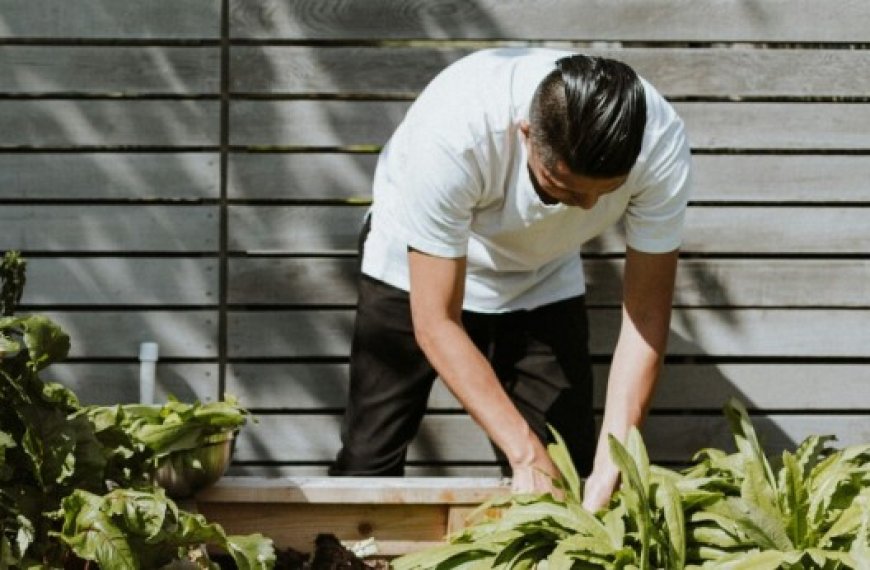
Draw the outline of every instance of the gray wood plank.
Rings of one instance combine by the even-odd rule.
[[[346,357],[349,353],[349,346],[353,325],[353,311],[347,310],[294,311],[290,312],[271,310],[266,312],[256,311],[229,311],[228,316],[228,354],[235,358],[260,357]]]
[[[678,268],[673,305],[684,307],[719,307],[728,308],[751,307],[845,307],[866,308],[870,306],[870,263],[859,260],[781,259],[685,259],[681,260]],[[587,302],[593,305],[611,305],[621,303],[621,279],[623,264],[614,260],[589,260],[585,263],[587,279]]]
[[[677,309],[673,312],[668,354],[688,356],[774,357],[866,357],[870,339],[870,311],[847,309]],[[344,357],[348,355],[354,315],[352,310],[270,310],[266,311],[231,311],[228,316],[229,355],[234,358],[257,357],[283,358],[302,357]],[[611,355],[618,334],[620,315],[619,309],[593,309],[589,311],[591,331],[590,350],[595,355]]]
[[[229,275],[227,295],[229,303],[249,305],[266,304],[270,305],[285,304],[348,305],[356,302],[357,259],[333,258],[232,258],[229,263]]]
[[[681,250],[689,252],[818,253],[865,253],[870,250],[870,234],[867,230],[868,211],[863,208],[776,207],[764,208],[717,207],[689,208],[687,213],[685,238]]]
[[[779,309],[676,309],[673,314],[668,353],[678,355],[702,355],[778,357],[866,357],[870,339],[870,313],[866,310],[834,309],[803,309],[799,310]],[[617,332],[616,314],[603,311],[592,318],[598,318],[603,342],[609,335],[610,341],[604,346],[614,346]]]
[[[262,416],[259,423],[248,426],[241,432],[234,457],[237,461],[269,460],[278,461],[331,461],[338,450],[340,415],[295,415],[291,416]],[[736,448],[725,418],[683,415],[649,417],[642,431],[652,462],[688,462],[695,452],[706,447],[715,447],[733,452]],[[753,417],[753,423],[766,452],[775,456],[784,449],[793,449],[808,436],[815,434],[831,434],[838,437],[837,447],[864,444],[870,439],[870,427],[864,414],[820,415],[781,415],[772,414]],[[494,454],[484,433],[467,415],[429,415],[424,420],[420,432],[409,448],[408,460],[432,462],[494,461]]]
[[[94,206],[72,205],[5,205],[0,211],[0,225],[5,229],[0,236],[0,250],[13,249],[28,251],[76,252],[168,252],[216,251],[218,243],[218,218],[217,206],[98,205]]]
[[[251,147],[257,150],[270,150],[276,147],[353,147],[372,148],[384,144],[404,115],[410,103],[402,101],[321,101],[295,100],[289,101],[251,100],[238,100],[232,102],[230,109],[230,143],[235,146]]]
[[[114,101],[90,100],[0,100],[0,122],[5,126],[0,132],[0,147],[150,146],[179,145],[197,146],[216,145],[219,140],[219,103],[215,101],[193,100],[136,100]]]
[[[219,194],[219,156],[215,153],[33,153],[0,154],[0,195],[3,199],[30,200],[62,199],[67,200],[114,199],[216,199]]]
[[[274,199],[281,200],[292,199],[315,200],[371,200],[371,183],[378,155],[370,154],[319,153],[230,153],[228,169],[228,196],[235,199]]]
[[[218,264],[216,259],[196,258],[81,258],[77,257],[43,258],[28,259],[27,268],[27,285],[21,303],[33,308],[49,305],[216,305],[218,301]]]
[[[143,310],[131,312],[90,309],[86,311],[54,311],[40,312],[58,324],[71,338],[70,358],[138,358],[139,346],[142,342],[158,342],[160,358],[214,358],[217,354],[217,312],[206,310],[174,311],[149,311]]]
[[[870,261],[854,260],[821,260],[733,259],[711,260],[683,259],[679,265],[674,303],[679,306],[772,307],[828,306],[837,307],[870,307]],[[231,304],[254,305],[353,305],[356,301],[357,259],[353,258],[235,258],[230,260],[229,270],[228,299]],[[584,262],[587,281],[587,306],[615,305],[621,303],[623,263],[619,260],[588,259]]]
[[[703,410],[718,411],[730,397],[738,397],[750,409],[771,411],[782,410],[854,410],[858,402],[870,401],[870,371],[862,364],[791,364],[786,362],[767,364],[727,363],[721,364],[669,364],[665,366],[652,403],[652,410]],[[337,363],[240,363],[230,363],[227,369],[227,391],[238,396],[245,405],[263,410],[292,410],[309,412],[326,409],[341,409],[346,405],[349,379],[348,365]],[[442,382],[436,381],[429,399],[429,410],[457,410],[462,408]],[[609,366],[596,364],[595,368],[595,407],[603,408]]]
[[[114,46],[110,48],[83,46],[13,46],[0,46],[0,76],[8,79],[0,87],[5,94],[55,94],[60,93],[124,95],[159,94],[218,94],[220,87],[220,53],[218,47],[132,47]]]
[[[754,207],[714,206],[688,208],[682,250],[686,252],[721,253],[863,253],[870,250],[870,232],[866,232],[867,222],[866,209],[859,207]],[[356,253],[358,233],[367,206],[362,204],[322,206],[234,206],[230,212],[230,250],[237,251],[279,253]],[[598,253],[621,253],[625,251],[622,226],[616,225],[585,246],[584,251]]]
[[[330,2],[270,0],[231,0],[231,34],[235,37],[281,39],[397,39],[413,38],[615,40],[726,41],[829,41],[834,42],[865,41],[870,23],[870,9],[860,0],[842,1],[834,11],[824,0],[774,0],[748,5],[712,0],[688,2],[669,0],[651,3],[640,0],[609,1],[590,0],[580,3],[567,0],[550,0],[543,4],[514,0],[441,0],[422,3],[409,0],[334,0]]]
[[[78,362],[54,364],[41,375],[44,380],[58,382],[74,391],[83,405],[108,405],[139,402],[139,364]],[[214,401],[218,395],[217,364],[209,363],[200,363],[190,364],[158,362],[156,366],[155,381],[155,403],[164,403],[170,394],[184,402],[203,401]]]
[[[870,155],[697,155],[693,158],[695,171],[694,202],[798,202],[817,203],[870,202]],[[230,157],[229,194],[233,198],[267,200],[303,199],[308,200],[365,200],[371,198],[371,187],[377,156],[372,154],[316,153],[232,153]]]
[[[865,395],[870,389],[870,370],[864,364],[796,364],[786,362],[773,364],[752,364],[743,363],[666,365],[652,404],[653,410],[719,409],[731,397],[739,398],[750,409],[774,411],[779,410],[832,410],[853,411],[865,408],[863,402],[869,401]],[[600,373],[596,385],[596,401],[603,404],[606,373]]]
[[[866,230],[867,214],[865,208],[855,207],[770,207],[758,208],[748,207],[717,206],[713,207],[690,207],[687,211],[683,243],[680,248],[683,253],[734,253],[794,254],[805,253],[827,254],[864,253],[870,248],[870,234]],[[615,225],[584,246],[585,251],[599,253],[620,253],[625,251],[624,231],[620,225]]]
[[[220,0],[195,0],[180,2],[173,0],[150,0],[146,3],[133,0],[65,0],[61,2],[50,0],[3,0],[0,21],[0,38],[66,38],[185,39],[217,39],[220,33]]]
[[[866,133],[870,128],[870,106],[859,103],[732,103],[687,102],[674,104],[675,109],[685,120],[693,149],[717,150],[721,149],[862,150],[869,148]],[[283,101],[244,100],[232,103],[231,112],[231,144],[266,150],[275,147],[335,147],[368,148],[384,144],[407,110],[409,103],[400,101],[313,101],[305,100]]]
[[[630,65],[666,96],[745,97],[863,96],[870,91],[870,53],[865,50],[791,49],[671,48],[639,48],[593,49],[575,48],[579,52],[622,60]],[[235,92],[267,94],[359,94],[413,97],[444,67],[475,50],[467,48],[419,47],[308,47],[286,46],[235,46],[231,53],[231,90]],[[550,44],[564,49],[564,44]]]
[[[673,106],[685,121],[692,148],[717,149],[737,148],[742,149],[794,149],[858,150],[867,149],[870,142],[865,134],[870,128],[870,107],[857,103],[678,103]]]
[[[284,252],[305,253],[356,252],[358,235],[368,205],[330,206],[232,206],[229,211],[229,250],[253,253],[271,253]]]
[[[738,201],[768,203],[773,202],[804,202],[817,203],[870,202],[870,155],[695,155],[693,159],[695,181],[692,200],[696,202],[723,202]]]

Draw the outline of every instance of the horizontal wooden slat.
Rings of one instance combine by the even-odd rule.
[[[578,48],[579,52],[621,60],[629,64],[666,96],[742,97],[865,96],[870,90],[870,50],[785,50],[708,48],[655,48],[597,49]],[[340,47],[236,46],[231,51],[231,88],[234,92],[281,94],[358,94],[415,96],[442,68],[474,50],[427,47]]]
[[[868,216],[866,208],[811,208],[793,207],[743,208],[718,206],[703,208],[690,208],[687,213],[685,238],[681,249],[686,252],[785,253],[865,253],[870,250],[870,232],[866,232]]]
[[[0,195],[3,199],[30,200],[61,199],[65,200],[114,199],[214,199],[219,196],[219,156],[215,153],[86,153],[76,154],[64,153],[0,154]]]
[[[282,200],[293,199],[316,200],[367,200],[371,198],[371,183],[378,155],[370,154],[317,153],[294,153],[290,154],[274,153],[231,153],[229,159],[228,196],[237,199],[275,199]]]
[[[138,358],[139,346],[142,342],[158,342],[160,358],[214,358],[217,354],[218,319],[216,311],[201,310],[185,311],[143,311],[127,312],[91,309],[86,311],[51,311],[42,313],[55,322],[71,337],[70,357],[81,358]]]
[[[43,305],[199,305],[218,304],[218,263],[215,259],[137,258],[115,258],[99,259],[69,257],[65,258],[34,258],[27,261],[27,283],[21,303],[32,307]]]
[[[385,143],[408,109],[411,103],[400,101],[312,101],[304,100],[282,101],[260,100],[236,100],[230,106],[230,141],[231,145],[253,147],[262,150],[269,150],[273,146],[329,147],[344,146],[373,146]]]
[[[263,312],[259,311],[241,312],[233,311],[228,314],[228,350],[230,356],[239,358],[252,357],[274,357],[347,356],[353,325],[353,311],[345,310],[310,311],[310,310],[292,312],[276,311]]]
[[[229,250],[253,253],[264,252],[324,253],[337,252],[355,252],[363,218],[369,206],[363,204],[346,206],[232,206],[229,211]]]
[[[0,225],[4,230],[0,235],[0,249],[39,250],[59,252],[93,251],[211,251],[217,249],[218,235],[217,206],[158,206],[142,205],[133,207],[120,205],[79,206],[75,205],[43,205],[39,206],[7,205],[0,208]]]
[[[682,252],[720,253],[863,253],[870,250],[870,233],[866,232],[867,210],[860,207],[749,207],[718,206],[714,207],[693,207],[688,209]],[[345,206],[236,206],[230,210],[230,250],[237,251],[280,253],[356,253],[358,232],[368,206],[354,204]],[[585,251],[592,253],[625,253],[625,244],[621,227],[615,226],[585,246]]]
[[[652,410],[705,410],[718,411],[730,397],[738,397],[749,409],[772,410],[853,410],[870,397],[867,366],[859,364],[674,364],[665,365],[652,405]],[[232,363],[227,370],[227,391],[237,395],[244,404],[257,409],[315,411],[319,409],[337,409],[346,406],[349,377],[348,365],[335,363],[321,364],[284,363],[280,364]],[[439,380],[434,386],[428,402],[431,410],[458,410],[462,407]],[[607,365],[596,365],[594,369],[595,379],[595,405],[600,408],[604,405],[608,370]]]
[[[253,503],[227,504],[217,502],[197,501],[196,512],[217,523],[230,535],[260,533],[270,538],[278,550],[292,548],[299,552],[313,552],[315,541],[322,529],[329,529],[329,533],[350,545],[375,536],[379,555],[392,556],[420,551],[443,543],[448,523],[448,507],[441,505],[387,504],[329,504],[323,505],[277,504],[266,501]]]
[[[706,260],[684,259],[679,263],[674,303],[680,306],[723,306],[728,307],[755,306],[803,306],[870,307],[870,261],[856,260],[774,260],[732,259]],[[236,258],[230,260],[228,299],[232,304],[345,305],[355,303],[358,259],[354,258]],[[588,259],[584,262],[587,281],[587,305],[592,306],[621,304],[623,262],[619,260]]]
[[[809,357],[866,357],[870,339],[870,310],[841,310],[737,309],[731,310],[679,309],[674,311],[668,353],[678,355],[769,356]],[[614,342],[616,331],[615,314],[608,311],[594,311],[593,319],[599,318],[600,331]]]
[[[870,127],[870,106],[858,103],[724,103],[691,102],[673,105],[686,122],[689,139],[694,149],[737,149],[864,150],[870,147],[866,135]],[[255,147],[281,146],[334,147],[384,144],[407,110],[408,102],[348,101],[237,101],[231,107],[231,144]]]
[[[338,305],[356,302],[357,259],[343,258],[233,258],[229,264],[228,301],[234,304],[254,305],[259,304],[297,304]]]
[[[828,203],[849,202],[870,202],[870,155],[697,155],[693,158],[694,180],[693,202],[719,202],[741,201],[748,202],[811,202]]]
[[[870,126],[870,106],[858,103],[678,103],[673,106],[685,122],[691,146],[697,149],[763,149],[768,148],[798,150],[833,149],[864,150],[870,148],[870,142],[865,135]]]
[[[83,405],[108,405],[139,402],[139,365],[108,363],[103,364],[85,363],[61,363],[52,366],[40,375],[44,380],[58,382],[73,390]],[[155,381],[155,403],[164,403],[170,394],[184,402],[203,401],[214,401],[218,396],[217,364],[188,364],[157,362]]]
[[[1,100],[0,105],[0,122],[5,126],[0,132],[0,147],[39,147],[187,145],[192,146],[217,145],[219,138],[219,103],[215,101],[138,100],[116,101],[76,100]]]
[[[693,158],[695,179],[693,202],[804,202],[815,203],[870,202],[870,155],[697,155]],[[314,153],[232,153],[230,159],[229,194],[233,199],[284,200],[290,198],[312,200],[371,199],[371,187],[377,156],[372,154]]]
[[[770,0],[748,6],[721,0],[702,0],[690,2],[670,0],[651,3],[640,0],[619,1],[593,0],[579,3],[568,0],[549,0],[544,3],[529,3],[522,0],[444,0],[425,2],[409,0],[371,0],[361,3],[348,0],[336,0],[328,3],[312,0],[288,3],[280,0],[231,0],[231,32],[232,36],[277,39],[387,39],[419,38],[617,40],[772,41],[865,41],[870,23],[870,8],[860,0],[841,1],[834,11],[825,0]]]
[[[770,357],[866,357],[870,339],[870,311],[845,309],[676,309],[673,314],[668,354],[676,355],[745,356]],[[351,310],[270,311],[229,312],[229,353],[231,357],[344,357],[348,355],[354,314]],[[611,353],[618,333],[620,313],[618,309],[590,309],[589,314],[591,331],[590,349],[594,354],[607,355]]]
[[[220,55],[218,47],[92,47],[70,46],[1,46],[0,51],[0,75],[6,79],[0,89],[3,93],[24,94],[78,93],[122,95],[147,94],[215,94],[219,92]]]
[[[59,2],[52,0],[28,0],[24,2],[4,2],[0,24],[0,38],[104,38],[173,39],[218,38],[220,31],[220,0],[197,0],[180,3],[174,0],[150,0],[144,3],[133,0],[115,0],[103,3],[95,3],[90,0],[66,0]]]
[[[340,415],[297,415],[293,416],[261,416],[259,423],[248,426],[241,432],[236,449],[235,459],[239,461],[266,460],[304,462],[333,460],[339,446]],[[734,450],[733,439],[725,419],[721,416],[657,415],[648,418],[642,431],[652,462],[688,462],[696,451],[706,446]],[[420,433],[408,449],[408,460],[418,462],[495,461],[495,456],[483,431],[467,415],[430,415],[424,418]],[[870,440],[870,426],[863,414],[821,415],[771,415],[753,417],[753,423],[767,453],[776,454],[784,449],[792,449],[811,434],[831,434],[838,437],[837,446],[864,444]]]
[[[395,504],[470,505],[482,503],[496,493],[509,493],[510,489],[502,478],[454,478],[450,480],[435,478],[336,477],[332,478],[308,477],[296,477],[288,479],[224,477],[214,485],[198,493],[196,499],[198,503],[244,504],[254,502],[264,502],[290,504],[369,504],[374,503]]]
[[[684,253],[773,254],[861,254],[870,250],[870,234],[865,230],[867,223],[867,209],[860,207],[738,207],[724,205],[712,207],[690,207],[687,211],[683,242],[680,248]],[[615,225],[584,246],[584,251],[596,253],[620,253],[626,251],[623,228]]]

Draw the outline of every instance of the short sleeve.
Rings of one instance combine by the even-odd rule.
[[[625,220],[626,242],[631,248],[648,253],[664,253],[677,249],[682,241],[686,210],[692,185],[691,158],[689,145],[682,121],[675,115],[665,130],[656,134],[643,163],[638,165],[643,168],[637,184],[639,190],[633,193],[626,211]]]
[[[408,247],[436,256],[452,258],[466,256],[474,210],[480,199],[483,185],[480,171],[471,148],[455,148],[442,138],[424,129],[420,129],[413,135],[406,138],[407,146],[402,152],[401,179],[391,181],[399,196],[399,215],[395,225]]]

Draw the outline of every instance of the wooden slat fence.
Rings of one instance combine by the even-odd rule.
[[[31,263],[23,310],[45,312],[73,334],[72,358],[52,373],[89,402],[131,401],[137,397],[137,344],[155,339],[161,346],[158,393],[213,400],[225,391],[237,394],[260,418],[238,441],[235,473],[322,474],[338,445],[338,422],[347,389],[347,355],[355,301],[356,231],[369,202],[376,154],[420,89],[443,67],[477,48],[501,46],[551,46],[615,57],[634,66],[670,99],[688,124],[697,176],[679,274],[668,362],[646,431],[654,461],[681,463],[698,447],[730,444],[720,410],[727,397],[738,396],[749,406],[770,449],[793,445],[809,433],[834,433],[842,444],[870,441],[870,139],[870,5],[862,0],[691,0],[545,0],[205,0],[136,2],[132,0],[1,0],[0,22],[0,249],[22,249]],[[410,453],[413,474],[497,474],[491,448],[443,386],[436,386],[421,435]],[[601,407],[608,362],[618,327],[623,238],[617,227],[587,247],[586,262],[597,378],[596,406]]]

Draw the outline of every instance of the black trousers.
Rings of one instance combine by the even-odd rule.
[[[408,293],[364,275],[360,278],[359,303],[352,345],[349,396],[341,431],[342,447],[329,471],[330,475],[385,476],[403,476],[407,447],[418,431],[436,374],[414,338]],[[592,372],[588,349],[588,321],[583,297],[576,297],[531,310],[497,314],[462,312],[463,325],[474,343],[488,359],[509,396],[540,439],[545,442],[553,440],[546,425],[551,424],[565,440],[580,475],[590,473],[596,440],[592,403]]]

